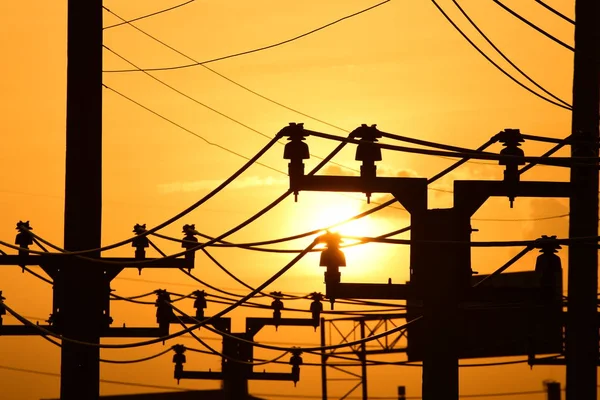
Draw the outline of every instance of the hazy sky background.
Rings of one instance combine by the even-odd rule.
[[[258,53],[209,64],[210,68],[272,99],[350,131],[362,123],[375,123],[384,131],[472,148],[477,147],[504,128],[519,128],[525,133],[562,138],[570,133],[570,112],[540,100],[510,81],[486,61],[449,24],[430,1],[396,1],[292,43]],[[66,36],[66,1],[0,1],[0,100],[3,136],[0,152],[0,239],[13,242],[17,220],[30,220],[36,234],[62,245],[65,141]],[[128,237],[135,222],[153,226],[193,203],[239,168],[245,160],[211,146],[110,91],[104,90],[103,244]],[[283,2],[274,0],[238,1],[197,0],[182,8],[134,24],[194,58],[205,60],[284,40],[376,3],[356,0]],[[459,3],[513,61],[559,97],[571,102],[572,53],[538,34],[488,0],[464,0]],[[142,73],[104,73],[104,83],[213,142],[250,157],[266,144],[267,139],[169,90]],[[291,121],[304,122],[307,128],[340,135],[345,133],[276,106],[200,67],[152,73],[186,94],[271,137]],[[217,235],[247,218],[287,190],[287,176],[257,165],[223,193],[163,232],[181,238],[181,224],[193,222],[202,233]],[[302,192],[297,203],[291,198],[252,225],[232,237],[235,241],[276,238],[320,228],[369,208],[361,196]],[[461,394],[541,389],[544,378],[564,381],[564,368],[516,366],[461,370]],[[401,282],[408,279],[408,248],[370,245],[347,251],[348,265],[342,272],[342,281]],[[185,59],[126,25],[104,31],[105,45],[138,65],[150,68],[190,63]],[[0,285],[9,305],[26,316],[46,318],[51,311],[51,292],[49,286],[14,267],[2,267]],[[59,350],[39,337],[0,338],[1,365],[59,372]],[[474,240],[534,239],[543,234],[567,236],[567,218],[538,221],[474,221]],[[252,286],[260,284],[291,259],[289,255],[258,254],[241,250],[213,250],[214,256]],[[178,271],[144,271],[140,278],[136,269],[122,273],[112,286],[120,295],[135,295],[161,287],[187,293],[198,286]],[[528,219],[568,213],[567,201],[517,199],[511,210],[506,199],[493,199],[474,218]],[[0,370],[0,391],[6,399],[26,400],[59,395],[59,378]],[[174,386],[171,355],[133,366],[102,365],[102,378]],[[373,367],[368,370],[371,396],[395,396],[397,384],[407,385],[409,395],[420,395],[419,368]],[[406,174],[429,177],[451,164],[449,159],[384,152],[379,175]],[[271,287],[275,290],[305,293],[324,290],[317,254],[312,254]],[[572,46],[573,27],[531,0],[506,0],[506,4]],[[251,392],[320,395],[320,369],[303,366],[302,379],[294,390],[292,382],[275,383],[251,382]],[[390,208],[341,231],[370,235],[381,234],[410,224],[406,212]],[[451,189],[454,179],[502,179],[502,168],[492,163],[469,163],[436,184],[436,188]],[[154,306],[111,305],[115,325],[154,326]],[[174,5],[177,1],[105,1],[106,8],[128,19]],[[262,331],[256,340],[292,343],[318,343],[318,334],[309,329],[269,329]],[[500,266],[520,249],[473,251],[473,269],[485,274]],[[207,282],[244,293],[243,289],[198,254],[195,273]],[[449,0],[439,0],[440,5],[501,65],[506,65],[476,33]],[[524,179],[569,179],[566,169],[536,166]],[[219,369],[220,359],[188,353],[187,370]],[[124,351],[102,350],[104,358],[135,358],[157,353],[163,346]],[[281,171],[288,170],[282,147],[275,145],[261,161]],[[337,144],[309,137],[310,152],[324,157]],[[452,196],[430,190],[430,207],[451,207]],[[131,67],[105,49],[105,70]],[[137,388],[102,384],[102,394],[137,393]],[[349,146],[335,161],[356,169],[353,146]],[[549,4],[573,18],[573,1],[547,0]],[[183,381],[181,387],[200,388],[217,387],[219,382]],[[527,155],[539,155],[550,146],[526,143],[523,147]],[[330,382],[330,395],[342,394],[354,383]],[[532,253],[513,268],[517,270],[532,270],[536,254]],[[236,332],[244,328],[245,309],[232,312]],[[133,249],[124,246],[111,254],[133,257]],[[166,252],[175,252],[178,246],[157,241]],[[105,26],[120,21],[105,11]],[[288,371],[288,366],[266,366],[266,371]],[[339,174],[350,172],[333,165],[326,172]],[[168,342],[202,347],[184,338]],[[221,307],[212,303],[206,313],[213,314]],[[320,160],[313,158],[307,162],[307,171]],[[274,353],[258,351],[258,356],[273,357]],[[289,246],[304,247],[307,240]],[[191,301],[184,308],[192,312]]]

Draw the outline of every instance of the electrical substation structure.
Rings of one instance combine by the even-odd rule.
[[[50,277],[53,288],[52,311],[47,325],[28,324],[6,305],[0,291],[0,336],[55,336],[61,339],[61,400],[99,399],[101,337],[153,338],[152,344],[176,336],[169,334],[170,324],[182,324],[188,333],[203,325],[222,333],[222,371],[189,371],[184,369],[186,346],[174,346],[175,379],[222,379],[228,400],[248,397],[248,380],[299,381],[303,348],[291,348],[291,373],[253,371],[255,336],[265,326],[321,327],[321,346],[313,350],[321,352],[322,398],[327,400],[327,370],[331,357],[357,356],[361,373],[354,389],[362,386],[362,398],[368,399],[367,371],[369,355],[406,353],[406,362],[422,362],[422,395],[424,400],[459,400],[459,359],[526,355],[530,365],[566,365],[567,400],[596,400],[599,333],[597,303],[598,259],[598,174],[600,102],[600,3],[593,0],[576,0],[572,133],[556,146],[571,145],[570,159],[526,157],[519,145],[531,136],[514,129],[505,129],[476,151],[438,144],[446,153],[409,148],[415,152],[456,156],[462,160],[433,178],[379,177],[375,163],[382,160],[381,149],[408,150],[378,142],[380,138],[398,139],[397,135],[379,131],[376,126],[362,125],[345,138],[324,134],[294,123],[282,129],[264,151],[279,138],[288,138],[283,157],[289,161],[289,192],[297,196],[302,191],[354,192],[390,194],[411,214],[411,239],[407,241],[385,237],[356,239],[366,244],[371,241],[410,246],[410,280],[405,283],[342,283],[340,268],[346,266],[341,235],[329,232],[319,238],[327,245],[321,252],[320,265],[325,267],[326,298],[333,304],[340,299],[385,299],[406,301],[406,313],[361,316],[329,321],[321,319],[320,295],[313,294],[312,318],[282,318],[282,293],[272,293],[273,318],[247,317],[245,332],[231,333],[231,318],[223,316],[263,290],[316,245],[316,241],[269,280],[212,317],[204,317],[205,300],[203,291],[194,292],[196,316],[176,316],[169,292],[157,290],[157,327],[112,327],[110,313],[111,281],[125,268],[166,268],[191,271],[194,267],[194,251],[211,244],[231,245],[220,237],[203,244],[197,242],[195,226],[184,225],[183,254],[147,259],[145,249],[153,245],[147,237],[160,228],[146,230],[144,225],[134,226],[135,236],[118,245],[132,243],[135,257],[101,257],[101,252],[117,245],[101,247],[102,183],[102,0],[68,0],[68,43],[65,208],[64,250],[51,245],[60,253],[48,252],[28,221],[17,223],[16,255],[0,254],[0,266],[39,266]],[[471,267],[471,248],[491,244],[471,241],[471,217],[491,197],[507,197],[511,206],[520,197],[569,199],[570,206],[569,238],[561,240],[550,234],[534,241],[518,242],[523,250],[490,275],[478,275]],[[310,155],[306,139],[309,135],[357,145],[356,160],[361,161],[360,176],[327,176],[304,172],[304,162]],[[503,180],[455,180],[452,208],[428,209],[428,184],[471,158],[496,160],[505,168]],[[541,163],[571,168],[570,182],[527,181],[520,178],[531,166]],[[326,333],[344,321],[354,324],[351,335],[359,331],[360,340],[326,343]],[[525,272],[504,272],[533,249],[541,252],[533,269]],[[562,265],[557,253],[563,245],[568,245],[568,302],[564,303]],[[25,324],[9,326],[1,320],[8,310]],[[560,384],[548,383],[549,398],[560,398]],[[505,146],[498,154],[483,151],[497,141]],[[367,348],[366,341],[378,342],[381,348]],[[398,389],[399,398],[405,397],[404,387]],[[35,243],[42,251],[30,249]]]

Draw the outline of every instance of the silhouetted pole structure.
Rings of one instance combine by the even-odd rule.
[[[566,329],[567,400],[595,400],[597,388],[598,337],[597,312],[598,251],[597,241],[593,240],[585,243],[581,242],[572,243],[569,249],[568,284],[568,313]],[[571,145],[571,157],[598,157],[599,122],[600,48],[600,3],[596,0],[576,0],[575,10],[576,16],[573,94],[572,138],[577,142]],[[596,166],[583,167],[574,165],[571,170],[572,195],[570,199],[570,218],[569,237],[594,237],[598,235],[598,171]]]
[[[327,354],[325,349],[321,349],[321,371],[322,393],[322,400],[328,400],[327,389]],[[325,319],[321,317],[320,322],[320,333],[321,347],[326,347],[326,342]]]
[[[361,372],[362,400],[368,400],[367,372],[367,355],[366,342],[362,342],[360,349]],[[365,326],[366,322],[362,319],[360,322],[360,330],[361,340],[364,340],[366,338],[365,331]]]
[[[560,382],[547,382],[546,384],[547,396],[547,400],[561,400],[561,387]]]
[[[406,390],[405,386],[398,386],[398,400],[406,400]]]
[[[68,0],[67,132],[66,147],[65,222],[64,247],[71,251],[98,248],[101,242],[102,132],[102,0]],[[74,258],[66,259],[61,271],[63,288],[58,296],[62,296],[61,323],[63,336],[87,342],[99,343],[103,324],[102,299],[102,269]],[[73,344],[63,340],[61,354],[61,400],[95,399],[99,397],[99,348]],[[93,257],[100,254],[87,254]]]

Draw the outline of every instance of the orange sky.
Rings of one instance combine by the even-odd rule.
[[[374,10],[303,39],[267,51],[210,64],[214,70],[284,104],[350,130],[363,123],[376,123],[384,131],[474,148],[503,128],[518,128],[527,133],[562,138],[569,134],[570,112],[545,103],[508,80],[470,47],[429,1],[393,1]],[[0,2],[0,104],[4,132],[0,155],[0,239],[12,241],[18,219],[30,219],[36,234],[62,245],[64,172],[66,60],[66,1]],[[104,178],[103,244],[128,237],[135,223],[157,224],[200,198],[245,162],[171,125],[109,91],[104,91]],[[138,22],[138,26],[194,58],[204,60],[280,41],[376,3],[362,0],[282,2],[268,0],[246,1],[196,1],[180,9]],[[489,0],[465,0],[460,2],[471,16],[511,59],[556,95],[571,102],[572,54],[519,22]],[[140,73],[106,74],[104,83],[214,142],[250,157],[263,147],[267,139],[182,97]],[[334,134],[343,133],[263,100],[200,67],[154,73],[177,89],[271,137],[290,121],[305,122],[305,127]],[[285,175],[254,165],[235,186],[164,231],[179,238],[182,223],[194,223],[201,232],[215,235],[231,228],[279,196],[288,187]],[[318,228],[368,208],[363,201],[333,194],[301,193],[298,204],[290,199],[256,223],[232,237],[238,241],[281,237]],[[540,390],[542,379],[563,379],[563,368],[517,366],[461,370],[462,394],[514,390]],[[396,283],[408,279],[407,248],[369,247],[347,253],[349,265],[341,274],[344,281],[384,282],[391,276]],[[170,66],[189,62],[126,25],[105,31],[105,45],[142,67]],[[0,270],[0,284],[9,305],[26,315],[45,317],[50,311],[50,288],[14,266]],[[59,371],[59,351],[41,338],[0,338],[1,364],[54,372]],[[534,239],[545,233],[566,236],[567,219],[530,222],[474,222],[474,240]],[[232,250],[213,251],[220,261],[249,283],[259,285],[292,257]],[[504,198],[488,202],[474,218],[526,219],[568,213],[565,201],[517,199],[513,210]],[[15,400],[58,396],[59,379],[0,370],[0,392]],[[135,367],[102,365],[102,378],[174,386],[170,355]],[[410,396],[420,394],[420,372],[417,368],[375,367],[370,371],[370,395],[394,396],[397,384],[406,384]],[[380,174],[394,174],[404,171],[428,178],[451,163],[448,159],[384,152]],[[303,292],[324,291],[317,255],[310,255],[272,287],[276,290]],[[573,28],[532,1],[506,0],[506,4],[571,45]],[[251,392],[319,395],[319,368],[302,368],[302,380],[294,390],[291,383],[251,383]],[[406,212],[386,209],[358,227],[368,234],[381,234],[409,224]],[[469,163],[434,186],[450,190],[454,179],[501,179],[500,166]],[[127,19],[179,3],[175,1],[106,1],[105,6]],[[153,325],[154,307],[113,304],[114,324]],[[309,329],[267,330],[256,339],[266,341],[318,343],[318,334]],[[491,272],[519,250],[474,251],[473,268],[481,273]],[[191,291],[193,282],[178,272],[144,271],[142,279],[173,283],[159,285],[177,292]],[[199,255],[195,273],[212,284],[244,291]],[[112,287],[125,296],[155,290],[159,284],[119,279]],[[541,166],[526,174],[526,179],[568,179],[566,170]],[[486,51],[491,53],[449,0],[439,2]],[[162,345],[124,352],[102,351],[105,358],[133,358],[158,352]],[[279,170],[288,170],[281,146],[275,146],[261,161]],[[219,360],[190,353],[187,369],[219,368]],[[324,156],[336,145],[309,137],[311,153]],[[430,207],[451,207],[452,196],[431,191]],[[130,67],[105,50],[105,70]],[[138,389],[102,384],[102,394],[133,393]],[[335,160],[358,169],[351,146]],[[572,17],[573,1],[548,0],[550,4]],[[526,142],[523,148],[528,155],[540,154],[549,147]],[[534,253],[515,266],[515,270],[533,269]],[[235,330],[242,329],[246,311],[233,312]],[[188,381],[181,386],[196,388],[213,387],[219,384]],[[330,383],[331,393],[342,393],[348,383]],[[125,278],[139,278],[135,269],[121,274]],[[112,254],[134,255],[129,246]],[[106,25],[120,21],[105,12]],[[163,244],[165,251],[177,251],[177,246]],[[313,158],[306,163],[311,169],[319,160]]]

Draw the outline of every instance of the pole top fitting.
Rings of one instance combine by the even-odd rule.
[[[551,254],[556,253],[562,248],[559,243],[556,235],[549,236],[547,235],[542,235],[538,240],[537,238],[535,247],[539,249],[541,253],[546,254]]]
[[[140,235],[144,233],[146,230],[146,224],[137,224],[137,222],[134,226],[133,231],[136,235]]]
[[[192,236],[197,234],[198,233],[195,228],[195,224],[185,224],[182,229],[182,233]]]
[[[19,221],[16,225],[16,229],[20,231],[29,231],[33,229],[30,225],[30,223],[28,219],[27,221],[23,222],[24,221]]]

